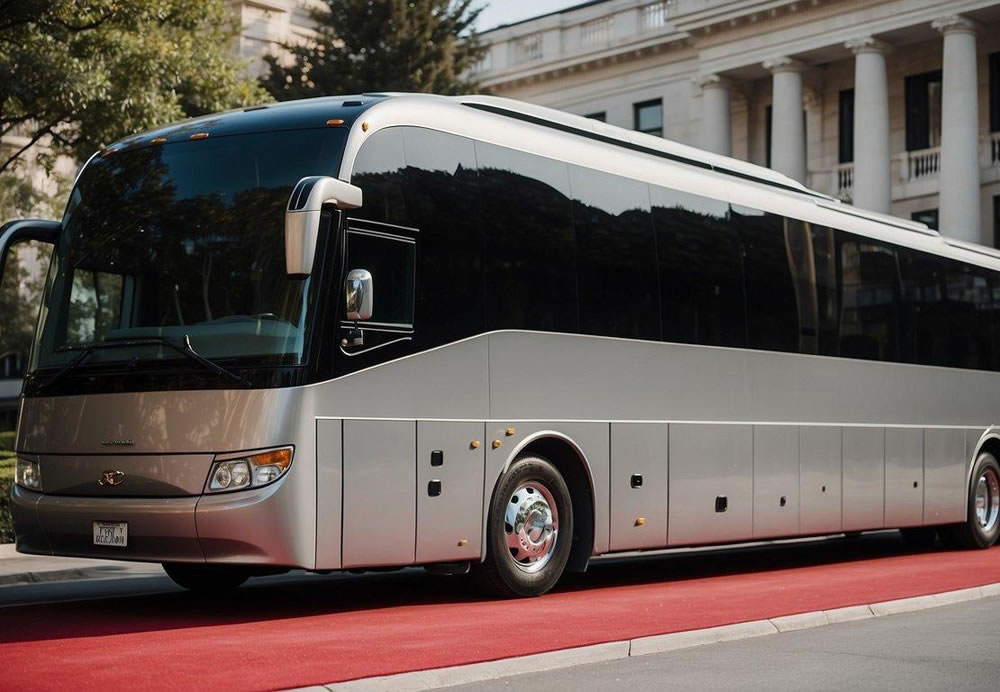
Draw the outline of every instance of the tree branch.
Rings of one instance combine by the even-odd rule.
[[[16,160],[41,139],[44,135],[49,133],[52,127],[47,127],[40,130],[22,147],[3,162],[0,166],[0,174],[13,165]]]

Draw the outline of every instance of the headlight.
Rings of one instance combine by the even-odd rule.
[[[41,492],[41,481],[39,465],[37,461],[28,459],[19,456],[16,458],[15,473],[15,483],[20,486],[28,489]]]
[[[287,472],[290,467],[292,459],[292,448],[284,448],[276,450],[240,457],[227,459],[214,462],[209,475],[208,492],[223,492],[263,486],[275,481]]]

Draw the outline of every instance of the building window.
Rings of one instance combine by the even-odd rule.
[[[854,89],[847,89],[839,92],[838,131],[839,163],[843,164],[853,162],[854,144]]]
[[[1000,196],[993,196],[993,213],[994,247],[1000,248]]]
[[[989,86],[990,132],[1000,132],[1000,53],[993,53],[989,55]]]
[[[926,224],[931,229],[938,230],[938,209],[932,209],[928,210],[918,211],[911,213],[911,219]]]
[[[601,122],[606,122],[606,112],[602,111],[584,115],[585,118],[597,120]]]
[[[663,137],[663,111],[661,99],[657,99],[640,103],[634,104],[634,129],[641,132]]]
[[[940,69],[931,72],[905,77],[906,123],[906,146],[908,151],[926,149],[940,145],[942,102],[942,73]]]

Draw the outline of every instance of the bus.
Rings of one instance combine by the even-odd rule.
[[[553,110],[489,96],[365,94],[288,102],[198,118],[124,139],[97,153],[80,172],[61,222],[19,221],[3,227],[3,250],[29,240],[54,244],[20,403],[12,509],[17,550],[25,553],[158,562],[184,588],[217,590],[237,587],[251,576],[298,568],[317,572],[423,566],[440,573],[473,573],[501,596],[538,596],[601,555],[898,529],[915,543],[987,549],[1000,532],[1000,254],[946,238],[920,224],[856,209],[765,168]]]

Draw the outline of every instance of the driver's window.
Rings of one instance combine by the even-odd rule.
[[[413,238],[387,233],[382,231],[366,230],[354,225],[347,234],[347,249],[348,269],[365,269],[371,273],[374,287],[373,313],[370,320],[363,323],[366,328],[382,328],[392,330],[412,330],[414,321],[415,255],[415,242]],[[384,228],[395,228],[384,223]]]

